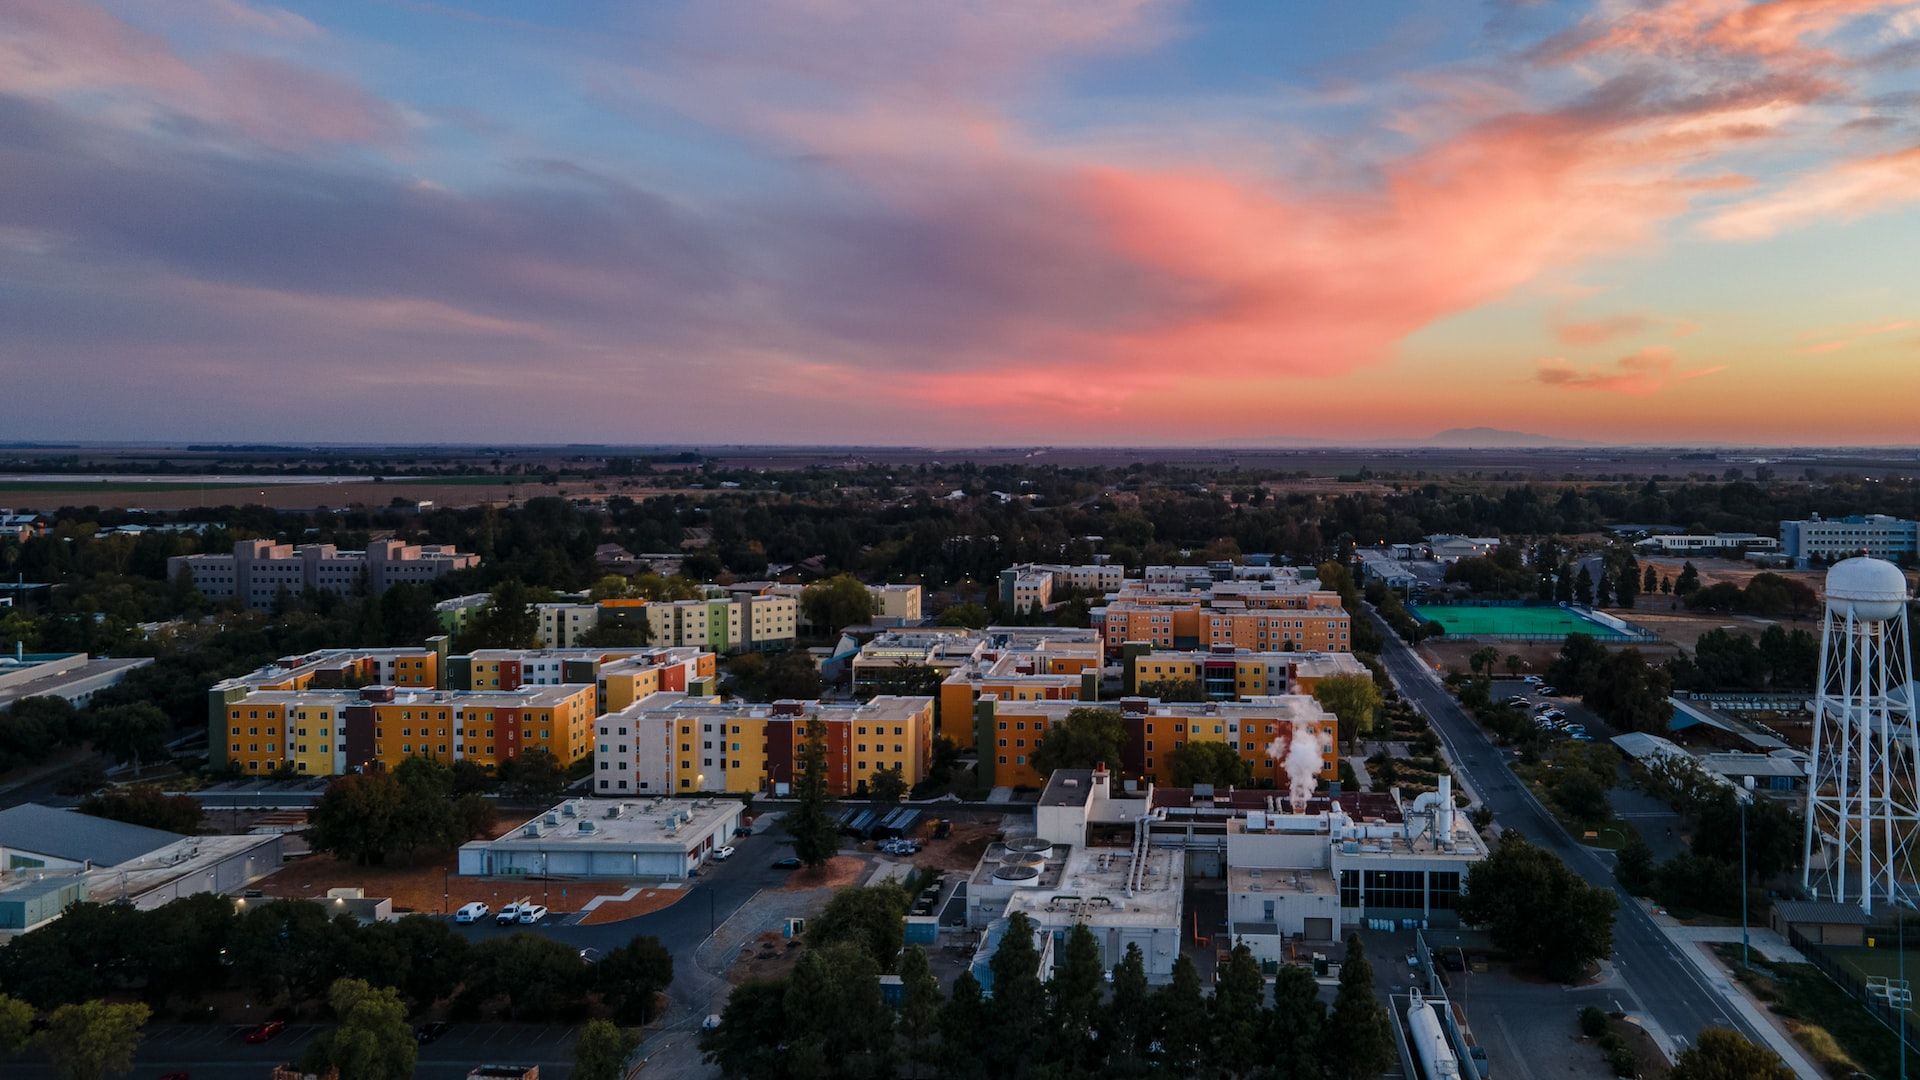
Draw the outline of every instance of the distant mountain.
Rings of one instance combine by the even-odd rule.
[[[1487,448],[1491,449],[1537,447],[1569,447],[1598,445],[1592,442],[1486,427],[1449,428],[1425,439],[1405,440],[1415,445],[1450,448]]]

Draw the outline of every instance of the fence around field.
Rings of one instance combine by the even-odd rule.
[[[1656,634],[1607,613],[1563,605],[1548,605],[1515,601],[1450,601],[1444,604],[1410,606],[1411,614],[1424,622],[1437,622],[1448,630],[1443,640],[1518,643],[1559,643],[1572,634],[1584,633],[1606,642],[1649,643],[1661,640]],[[1532,611],[1562,613],[1568,618],[1569,625],[1548,630],[1454,629],[1447,626],[1446,614],[1467,609],[1479,609],[1487,611]]]
[[[1902,1039],[1910,1052],[1920,1053],[1920,1023],[1915,1023],[1913,1012],[1889,1004],[1884,998],[1868,992],[1865,977],[1841,956],[1834,953],[1821,943],[1811,941],[1797,929],[1789,927],[1789,942],[1831,981],[1862,1005],[1873,1017]],[[1902,1023],[1902,1012],[1907,1014],[1906,1023]]]

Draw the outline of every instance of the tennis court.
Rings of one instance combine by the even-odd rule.
[[[1530,639],[1563,637],[1572,633],[1581,633],[1604,639],[1618,639],[1626,636],[1613,628],[1565,608],[1545,605],[1508,606],[1453,605],[1415,605],[1411,611],[1419,620],[1438,622],[1451,637],[1476,637]]]

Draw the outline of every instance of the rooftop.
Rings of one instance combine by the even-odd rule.
[[[98,866],[112,866],[129,862],[188,838],[179,834],[28,802],[0,811],[0,846],[76,862],[90,862]]]
[[[1070,848],[1052,885],[1013,891],[1006,912],[1024,911],[1037,922],[1056,924],[1069,919],[1096,927],[1176,927],[1180,921],[1185,860],[1184,852],[1149,847],[1143,874],[1135,878],[1132,851],[1121,848]]]
[[[565,801],[492,841],[473,841],[468,847],[546,849],[561,845],[683,849],[687,843],[709,835],[731,817],[738,817],[744,805],[736,799],[618,799],[580,798]]]

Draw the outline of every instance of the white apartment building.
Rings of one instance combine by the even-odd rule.
[[[167,561],[170,580],[187,573],[197,591],[213,599],[239,598],[251,609],[268,610],[282,591],[296,595],[306,591],[352,593],[363,586],[371,594],[380,594],[394,584],[429,582],[454,571],[479,565],[479,555],[459,552],[449,545],[412,545],[396,540],[374,542],[363,551],[342,551],[332,544],[291,545],[265,540],[239,541],[230,555],[173,556]]]

